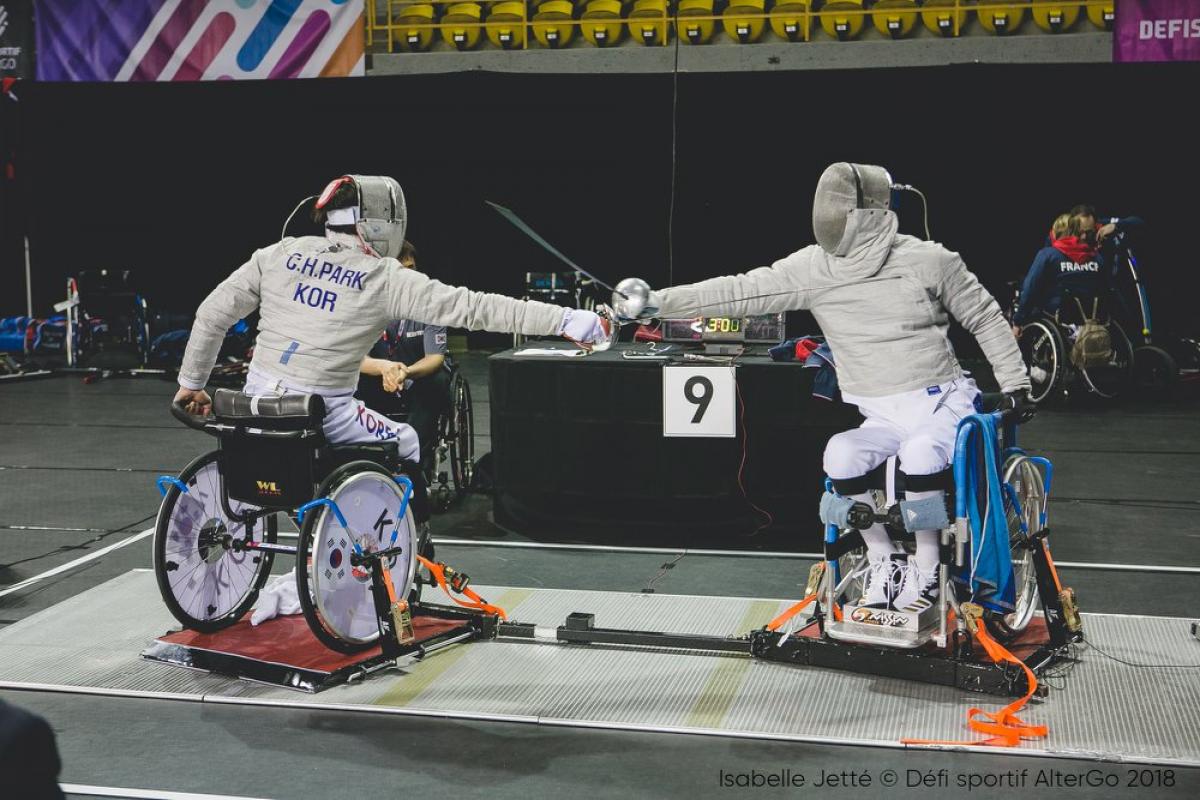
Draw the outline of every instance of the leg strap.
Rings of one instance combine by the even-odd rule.
[[[941,471],[925,475],[914,475],[903,473],[904,491],[934,491],[939,490],[949,492],[953,490],[953,470],[949,467]]]

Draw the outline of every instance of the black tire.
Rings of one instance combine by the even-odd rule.
[[[1179,367],[1173,356],[1163,349],[1150,345],[1136,348],[1133,355],[1135,380],[1138,390],[1151,397],[1167,397],[1173,392],[1179,380]]]
[[[1135,374],[1134,356],[1132,345],[1120,325],[1114,320],[1107,324],[1113,349],[1109,364],[1101,367],[1093,367],[1080,370],[1085,384],[1091,392],[1105,399],[1113,399],[1133,385]]]
[[[1064,387],[1068,360],[1065,341],[1057,325],[1048,319],[1038,319],[1022,327],[1018,341],[1022,356],[1030,373],[1032,400],[1037,403],[1051,403],[1061,398]]]
[[[469,490],[472,484],[474,469],[474,436],[473,413],[469,383],[460,374],[456,374],[452,386],[452,403],[451,410],[452,418],[447,432],[450,450],[451,475],[457,499],[463,497]]]
[[[223,548],[223,555],[201,540],[207,527],[209,534],[220,533],[219,525],[229,532],[237,531],[241,524],[228,520],[221,505],[219,478],[217,471],[218,451],[213,451],[197,458],[187,465],[177,478],[190,489],[187,497],[199,500],[201,506],[192,508],[191,513],[201,512],[205,520],[194,541],[181,541],[180,533],[189,537],[195,525],[186,528],[173,526],[181,512],[180,500],[184,495],[176,485],[171,485],[164,497],[157,516],[153,546],[153,565],[161,596],[171,613],[185,628],[210,633],[232,626],[251,608],[269,576],[273,558],[272,551],[234,551]],[[184,554],[190,559],[193,546],[199,559],[189,575],[200,568],[200,563],[242,566],[248,558],[255,568],[237,570],[243,577],[233,595],[233,601],[221,604],[227,609],[213,608],[223,613],[203,618],[186,609],[177,594],[182,588],[172,584],[172,574],[179,569],[179,555]],[[273,514],[256,521],[255,527],[262,526],[263,540],[269,543],[276,542],[277,520]],[[167,550],[171,540],[181,545],[179,550]],[[247,506],[230,501],[234,511]]]
[[[326,625],[314,599],[309,570],[320,524],[330,512],[327,508],[319,508],[306,515],[302,523],[298,542],[296,571],[298,596],[302,611],[313,633],[320,642],[330,649],[347,654],[357,653],[374,645],[378,638],[378,633],[354,642],[340,636]],[[390,471],[376,463],[367,461],[355,461],[346,464],[331,472],[322,483],[316,494],[318,498],[333,496],[343,484],[364,473],[376,473],[391,482],[393,478]],[[411,506],[406,509],[406,518],[415,535],[416,525]],[[399,592],[408,587],[397,587]]]

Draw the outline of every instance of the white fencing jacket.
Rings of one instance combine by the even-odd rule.
[[[993,368],[1002,392],[1031,387],[1017,344],[995,300],[966,267],[960,256],[937,243],[897,234],[898,220],[891,210],[865,209],[851,211],[848,226],[856,229],[846,257],[832,256],[815,244],[800,250],[765,268],[662,290],[659,316],[666,318],[727,315],[740,316],[811,309],[836,358],[840,388],[846,393],[867,397],[887,396],[957,380],[963,373],[947,334],[950,315],[974,335]]]
[[[355,388],[361,361],[391,319],[414,319],[430,324],[481,330],[551,336],[556,335],[564,318],[564,307],[449,286],[403,266],[395,259],[367,254],[356,237],[331,231],[324,237],[288,238],[255,252],[249,260],[215,288],[199,307],[179,373],[179,385],[195,390],[205,386],[228,328],[257,308],[261,311],[252,365],[256,370],[293,384],[323,391]]]

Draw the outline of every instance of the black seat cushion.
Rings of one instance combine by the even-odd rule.
[[[270,430],[299,430],[308,429],[321,430],[325,414],[324,399],[319,395],[291,394],[253,397],[234,390],[218,389],[213,396],[213,414],[220,422]]]

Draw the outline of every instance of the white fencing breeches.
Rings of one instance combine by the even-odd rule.
[[[334,391],[313,389],[294,385],[253,369],[249,372],[243,392],[248,395],[267,395],[276,396],[287,393],[320,394],[324,399],[326,410],[323,426],[325,437],[331,444],[364,444],[397,441],[400,458],[419,463],[420,451],[418,437],[414,429],[408,424],[396,422],[368,408],[353,396],[353,390]]]
[[[843,393],[844,400],[857,406],[866,419],[858,428],[837,434],[829,440],[824,453],[824,471],[833,480],[844,480],[864,476],[894,454],[899,457],[900,468],[906,475],[932,475],[949,467],[952,461],[958,421],[975,412],[975,401],[979,393],[973,379],[964,377],[941,385],[882,397],[861,397]]]

